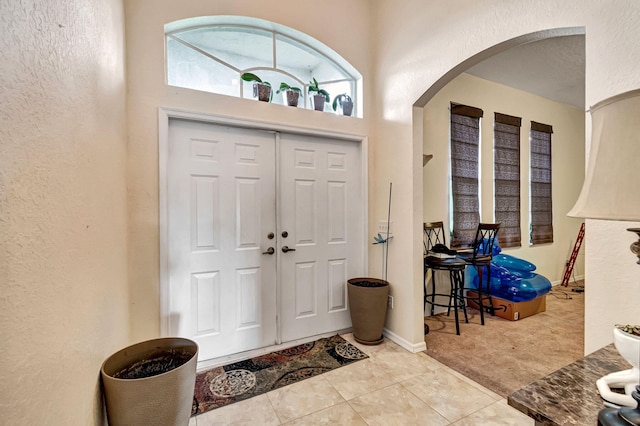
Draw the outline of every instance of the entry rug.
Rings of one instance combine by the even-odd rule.
[[[368,357],[367,355],[338,335],[321,339],[264,355],[199,372],[196,377],[192,416],[236,402],[241,401],[326,372]]]

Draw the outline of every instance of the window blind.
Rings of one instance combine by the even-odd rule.
[[[553,243],[552,198],[552,167],[551,142],[552,126],[531,121],[530,146],[531,144],[530,163],[531,167],[530,174],[531,219],[530,236],[530,245]]]
[[[495,222],[501,224],[498,236],[500,246],[504,248],[521,246],[520,197],[520,138],[521,118],[495,112],[494,125],[494,208]]]
[[[483,114],[482,109],[451,103],[451,163],[452,205],[452,228],[451,245],[455,247],[472,246],[477,226],[480,220],[479,209],[479,166],[479,139],[480,119]]]

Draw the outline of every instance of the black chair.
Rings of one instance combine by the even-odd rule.
[[[456,328],[456,335],[460,334],[458,310],[459,308],[463,309],[465,320],[468,324],[468,318],[462,292],[464,284],[464,271],[466,267],[466,262],[456,257],[449,258],[437,257],[447,255],[446,244],[446,239],[444,231],[443,222],[424,223],[423,243],[424,247],[424,306],[431,305],[430,313],[434,316],[434,306],[447,307],[447,315],[449,315],[453,304]],[[436,271],[448,271],[451,285],[449,294],[436,294]],[[436,303],[435,296],[449,297],[449,301],[447,305]],[[427,272],[431,268],[431,292],[428,291],[427,284]],[[435,253],[434,248],[441,248],[440,253]]]
[[[491,295],[490,281],[491,273],[491,264],[494,244],[501,224],[496,224],[480,223],[477,229],[472,249],[467,252],[458,252],[458,257],[466,262],[466,264],[475,267],[477,271],[479,281],[477,289],[473,288],[463,288],[462,292],[467,291],[465,298],[477,303],[480,311],[481,320],[481,324],[484,325],[484,314],[485,310],[495,316]],[[487,272],[486,294],[483,288],[483,267]],[[478,296],[469,296],[469,291],[475,292]],[[488,305],[484,303],[488,300]]]

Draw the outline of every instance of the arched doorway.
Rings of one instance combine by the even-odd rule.
[[[452,82],[472,66],[477,64],[497,54],[518,46],[534,42],[557,37],[584,35],[584,28],[578,27],[543,31],[525,35],[504,42],[487,49],[467,59],[447,72],[430,87],[423,94],[414,105],[416,110],[414,114],[414,135],[421,135],[425,141],[431,136],[428,131],[428,127],[433,125],[433,121],[429,121],[424,111],[428,104]],[[443,150],[434,155],[434,163],[448,163],[445,145]],[[448,135],[444,132],[440,132],[438,140],[440,144],[447,145]],[[446,176],[438,182],[443,193],[448,192]],[[584,128],[584,112],[577,108],[576,115],[582,119],[582,125],[577,126]],[[423,213],[425,221],[430,221],[446,219],[446,217],[429,217]],[[576,162],[576,168],[583,169],[584,161],[578,158]],[[448,112],[445,105],[444,112],[437,118],[447,120]],[[584,135],[576,139],[584,149]],[[425,184],[423,179],[422,191],[426,199],[430,194],[425,193]],[[436,202],[442,204],[444,197],[440,196]],[[490,218],[483,217],[483,221],[490,222]],[[492,122],[492,118],[487,117],[487,121]],[[425,151],[420,154],[433,154]],[[419,141],[422,146],[427,142]],[[424,206],[428,205],[429,201],[425,201]],[[455,102],[461,99],[450,99]],[[439,165],[441,172],[444,166]],[[448,166],[445,165],[444,175]],[[426,166],[432,167],[433,163]],[[425,206],[425,211],[429,210]],[[558,259],[561,264],[562,259]],[[488,123],[487,127],[491,127]]]

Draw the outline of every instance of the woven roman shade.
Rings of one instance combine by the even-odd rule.
[[[494,208],[495,222],[501,224],[498,238],[501,248],[521,247],[520,197],[520,138],[521,118],[495,112],[494,125]]]
[[[478,190],[479,192],[479,137],[480,119],[484,112],[478,108],[451,103],[451,168],[452,190],[452,208],[453,218],[451,243],[452,247],[467,247],[473,244],[477,226],[480,220]]]
[[[530,187],[531,213],[531,220],[530,243],[534,245],[538,244],[553,243],[552,196],[552,167],[551,134],[553,133],[552,126],[531,121],[530,146],[531,144],[530,160],[531,168],[530,173],[531,189]]]

